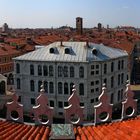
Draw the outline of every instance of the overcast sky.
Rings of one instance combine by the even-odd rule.
[[[127,25],[131,26],[140,27],[140,0],[0,0],[0,27],[1,25],[2,27],[3,23],[8,23],[9,27],[14,28],[42,28],[59,27],[65,25],[75,27],[75,18],[78,17],[83,17],[84,23],[84,27],[92,27],[97,26],[98,22],[102,23],[105,28],[108,23],[111,27],[115,27],[119,25]]]

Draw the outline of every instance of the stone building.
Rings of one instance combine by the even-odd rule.
[[[9,29],[8,24],[6,23],[4,23],[2,27],[2,32],[6,32],[7,33]]]
[[[14,58],[14,72],[15,84],[16,90],[19,95],[19,99],[24,106],[24,111],[30,111],[33,105],[35,105],[35,98],[37,97],[40,90],[40,85],[44,82],[45,91],[48,96],[49,100],[49,105],[54,107],[56,117],[64,118],[64,111],[63,107],[68,105],[68,98],[72,92],[72,87],[74,83],[77,89],[77,93],[80,98],[80,105],[85,107],[84,112],[85,118],[92,116],[93,112],[93,108],[98,102],[98,98],[100,94],[103,83],[106,83],[107,88],[110,99],[110,103],[116,104],[122,102],[125,87],[125,83],[127,79],[128,75],[128,70],[127,66],[128,62],[128,56],[127,52],[119,49],[109,47],[102,44],[97,44],[86,42],[55,42],[45,47],[26,54],[18,57]]]
[[[131,83],[134,84],[140,84],[140,41],[137,41],[134,46],[134,48],[132,54],[132,64],[131,79]]]
[[[83,19],[81,17],[77,17],[76,20],[76,28],[77,34],[80,34],[80,36],[83,32]]]

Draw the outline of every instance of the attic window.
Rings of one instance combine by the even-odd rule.
[[[50,53],[55,53],[56,52],[56,48],[50,48]]]
[[[70,54],[71,53],[70,48],[65,48],[65,54]]]
[[[95,55],[97,55],[98,52],[97,52],[96,48],[93,48],[92,50],[92,54]]]

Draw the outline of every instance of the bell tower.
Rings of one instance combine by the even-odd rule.
[[[76,28],[77,34],[80,34],[80,36],[83,32],[83,19],[81,17],[77,17],[76,20]]]

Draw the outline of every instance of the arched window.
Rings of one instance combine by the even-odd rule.
[[[63,69],[61,66],[58,66],[58,77],[62,77]]]
[[[41,65],[38,65],[38,75],[42,75],[42,69]]]
[[[114,94],[112,92],[110,99],[110,103],[113,104]]]
[[[21,79],[17,78],[17,89],[20,89],[21,88],[20,84],[20,80]]]
[[[30,90],[33,91],[35,90],[34,83],[34,81],[32,79],[30,82]]]
[[[16,73],[20,73],[20,64],[18,62],[16,65]]]
[[[64,83],[64,94],[68,94],[69,90],[68,92],[68,83]]]
[[[85,84],[81,83],[79,85],[79,95],[84,95],[84,85]]]
[[[107,72],[107,64],[104,64],[104,74],[108,73]]]
[[[44,81],[44,88],[46,93],[48,93],[48,82],[46,81]]]
[[[74,67],[72,65],[70,68],[70,77],[74,77]]]
[[[70,94],[72,94],[72,91],[74,83],[70,83]]]
[[[48,75],[48,70],[47,66],[43,66],[43,75],[46,76]]]
[[[53,75],[54,69],[53,71],[53,66],[49,66],[49,76],[52,77]]]
[[[121,100],[123,100],[123,89],[121,89]]]
[[[122,72],[121,77],[121,84],[125,83],[124,82],[124,74]]]
[[[120,70],[120,59],[118,62],[118,70]]]
[[[66,66],[64,66],[64,77],[68,77],[68,67]]]
[[[121,94],[120,96],[120,89],[118,92],[118,101],[120,101]]]
[[[12,85],[14,84],[14,80],[13,75],[11,72],[8,77],[8,79],[7,84]]]
[[[122,60],[121,63],[121,67],[123,70],[124,66],[124,60]]]
[[[63,92],[63,91],[62,88],[63,90],[62,84],[60,81],[58,84],[58,94],[62,94]]]
[[[114,77],[112,75],[111,80],[111,88],[115,87],[114,86]]]
[[[79,77],[82,78],[84,77],[84,67],[82,65],[79,69]]]
[[[120,85],[120,73],[118,76],[118,85]]]
[[[40,92],[42,81],[38,81],[38,92]]]
[[[111,66],[111,72],[115,71],[114,70],[114,63],[112,61]]]
[[[5,90],[6,85],[5,81],[1,81],[3,82],[0,82],[0,94],[5,94],[6,92],[6,88]]]
[[[30,65],[30,75],[34,75],[34,65]]]
[[[49,85],[49,91],[50,93],[54,93],[54,87],[53,82],[50,82]]]
[[[103,81],[107,88],[107,78],[105,78],[104,81]]]

